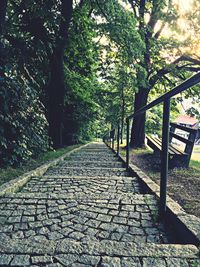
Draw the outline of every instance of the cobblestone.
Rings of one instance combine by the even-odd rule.
[[[157,201],[154,195],[142,194],[138,179],[129,175],[114,155],[102,144],[90,144],[55,166],[48,169],[44,175],[32,177],[20,191],[14,194],[8,194],[0,198],[0,266],[73,266],[77,267],[81,266],[136,267],[154,266],[165,267],[187,267],[200,266],[198,251],[194,246],[170,245],[176,241],[173,237],[173,233],[162,224],[158,225],[154,223]]]

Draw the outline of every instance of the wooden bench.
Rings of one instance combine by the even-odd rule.
[[[190,160],[194,144],[197,131],[197,129],[195,129],[187,127],[174,123],[170,123],[169,142],[169,151],[168,149],[169,155],[169,168],[180,167],[188,167],[189,165]],[[147,145],[153,149],[156,154],[161,152],[162,148],[162,140],[156,137],[148,136],[146,137],[147,141]],[[173,138],[174,138],[186,144],[185,147],[184,151],[181,150],[171,142]],[[182,136],[175,133],[176,128],[177,129],[178,129],[185,132],[189,134],[187,138],[182,137]]]

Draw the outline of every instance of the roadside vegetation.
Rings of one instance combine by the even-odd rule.
[[[5,183],[11,180],[16,178],[21,175],[25,174],[25,173],[34,169],[45,163],[49,162],[80,146],[81,145],[73,145],[67,147],[56,150],[52,150],[40,155],[38,158],[34,159],[33,158],[28,161],[20,166],[16,167],[12,167],[2,168],[0,170],[0,186]]]
[[[79,1],[70,0],[56,1],[51,0],[47,1],[1,0],[0,17],[0,100],[0,153],[0,168],[20,165],[42,153],[49,151],[51,147],[55,149],[69,145],[74,145],[98,136],[102,136],[110,129],[116,126],[119,120],[123,129],[126,116],[174,87],[200,70],[199,40],[200,24],[199,14],[200,6],[200,1],[191,0],[189,5],[167,0],[145,0],[129,1],[125,0]],[[144,133],[146,124],[146,133],[159,135],[161,130],[162,107],[158,106],[152,109],[148,114],[137,117],[132,125],[130,145],[135,148],[142,147],[144,143]],[[199,101],[198,84],[171,101],[171,116],[179,114],[179,106],[184,106],[184,100],[189,98],[192,102],[192,109],[186,106],[184,111],[191,115],[200,116],[195,104]]]

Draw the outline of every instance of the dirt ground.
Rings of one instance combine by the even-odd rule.
[[[168,188],[168,194],[176,201],[189,213],[200,217],[200,161],[198,166],[193,165],[188,169],[181,168],[177,169],[177,168],[169,171]],[[159,168],[160,170],[159,158],[155,157],[153,153],[148,150],[142,150],[134,151],[134,149],[131,153],[131,162],[137,166],[152,178],[156,183],[160,184],[160,175]]]

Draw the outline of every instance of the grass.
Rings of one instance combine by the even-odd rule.
[[[184,208],[188,213],[193,214],[200,217],[200,160],[191,159],[189,168],[176,168],[172,170],[169,170],[168,189],[168,194]],[[130,151],[130,162],[134,164],[140,168],[144,172],[153,180],[158,184],[160,184],[160,161],[158,157],[156,157],[150,149],[135,149]],[[123,148],[120,152],[121,155],[125,156],[125,151]]]
[[[194,168],[195,169],[200,172],[200,159],[199,161],[197,160],[190,160],[190,167]]]
[[[194,146],[194,152],[199,152],[200,154],[200,145],[196,146],[198,145]]]
[[[1,185],[11,180],[16,178],[21,175],[38,167],[43,164],[51,161],[78,147],[82,145],[72,145],[74,146],[69,146],[67,147],[55,150],[49,151],[41,155],[36,159],[31,159],[26,163],[21,166],[16,168],[12,167],[2,168],[0,170],[0,185]]]

